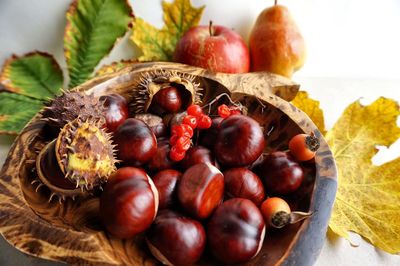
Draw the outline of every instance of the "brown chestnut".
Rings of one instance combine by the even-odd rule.
[[[175,87],[171,86],[164,88],[157,92],[154,96],[152,100],[152,102],[149,109],[150,112],[158,115],[162,115],[166,113],[175,113],[179,111],[182,105],[182,100],[180,91]]]
[[[226,166],[236,167],[241,166],[246,166],[251,164],[262,154],[265,144],[263,132],[258,122],[248,116],[242,115],[232,115],[221,122],[215,145],[215,154],[218,161],[222,164]]]
[[[104,116],[105,116],[107,130],[111,132],[115,132],[120,125],[129,117],[128,105],[126,99],[122,96],[118,94],[112,94],[108,95],[100,96],[100,100],[104,102],[105,112]]]
[[[292,157],[290,153],[286,152],[277,151],[269,154],[265,155],[261,162],[254,167],[254,170],[260,177],[265,186],[265,190],[270,194],[275,194],[279,195],[291,193],[297,190],[300,186],[304,178],[304,174],[303,170],[296,160]]]
[[[212,119],[212,124],[210,128],[206,130],[204,130],[200,136],[199,140],[200,144],[210,149],[213,149],[215,144],[220,127],[220,123],[225,119],[221,117],[216,117]]]
[[[164,209],[172,206],[175,202],[176,192],[175,192],[177,187],[178,181],[182,175],[180,172],[172,169],[167,169],[159,172],[155,175],[152,179],[159,193],[159,209]]]
[[[222,201],[224,190],[224,178],[221,172],[214,166],[209,163],[201,163],[193,166],[186,170],[182,176],[178,188],[178,199],[183,208],[190,214],[196,218],[201,219],[207,218]]]
[[[262,214],[254,203],[247,199],[235,198],[226,201],[216,209],[209,222],[207,228],[207,237],[210,249],[214,256],[224,263],[231,264],[242,263],[247,261],[256,256],[261,249],[265,233],[265,225]]]
[[[259,177],[253,172],[246,168],[232,168],[223,172],[225,183],[225,194],[226,198],[245,198],[250,200],[258,206],[262,203],[265,197],[264,187]]]
[[[187,169],[196,164],[201,163],[210,163],[215,166],[216,164],[214,157],[209,149],[201,146],[194,146],[189,149],[186,153],[186,157],[182,160],[181,164],[184,169]]]
[[[195,220],[186,217],[177,213],[167,210],[161,211],[148,231],[146,235],[146,241],[151,252],[157,259],[165,265],[187,266],[193,264],[200,259],[205,247],[206,241],[205,231],[201,223]]]
[[[135,118],[139,119],[145,122],[150,128],[153,132],[155,134],[156,138],[163,137],[168,135],[168,129],[166,125],[164,123],[162,118],[156,115],[150,114],[138,114],[134,116],[136,117]]]
[[[123,167],[116,171],[110,178],[105,187],[100,199],[100,216],[102,221],[108,232],[119,238],[131,238],[147,229],[153,221],[157,213],[158,207],[158,192],[153,182],[143,170],[133,167]]]
[[[140,166],[149,161],[155,154],[157,150],[157,143],[156,138],[154,134],[146,123],[141,120],[134,118],[129,118],[118,128],[114,135],[114,141],[117,145],[118,153],[118,158],[128,164],[136,166]]]
[[[156,153],[155,153],[147,164],[147,167],[150,172],[154,173],[165,169],[169,169],[173,167],[175,163],[174,161],[170,159],[169,155],[170,149],[169,139],[163,138],[161,138],[157,140],[157,149]]]

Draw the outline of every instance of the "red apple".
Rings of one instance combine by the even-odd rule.
[[[215,72],[234,73],[243,73],[249,71],[250,60],[249,51],[242,37],[237,33],[232,30],[222,26],[213,26],[211,22],[209,26],[200,26],[194,27],[187,31],[177,44],[174,55],[174,61],[208,69]]]

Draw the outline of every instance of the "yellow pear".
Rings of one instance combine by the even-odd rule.
[[[251,71],[266,71],[282,75],[290,78],[294,72],[303,66],[306,56],[306,49],[305,42],[299,30],[288,9],[284,6],[275,4],[275,5],[262,11],[258,17],[250,35],[249,43],[251,58]]]

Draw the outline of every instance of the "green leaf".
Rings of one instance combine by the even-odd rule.
[[[116,41],[123,36],[130,26],[132,21],[133,16],[132,9],[126,0],[74,0],[71,5],[66,15],[67,19],[67,23],[64,36],[64,41],[65,55],[68,67],[70,78],[69,87],[74,87],[82,83],[88,79],[101,59],[108,54],[113,47]]]
[[[3,92],[0,95],[0,134],[18,134],[23,128],[32,118],[35,114],[39,112],[43,105],[41,101],[37,100],[21,95],[13,93]]]
[[[190,0],[175,0],[172,4],[165,1],[162,2],[163,11],[164,13],[163,17],[165,24],[162,29],[158,29],[146,22],[142,19],[138,18],[135,23],[134,30],[131,39],[142,51],[143,55],[139,57],[139,61],[171,61],[177,43],[184,33],[192,27],[197,26],[201,18],[205,5],[195,9],[191,4]]]
[[[6,61],[0,75],[0,83],[6,91],[12,92],[31,97],[36,99],[45,100],[55,96],[62,87],[63,83],[63,77],[61,69],[53,57],[47,53],[39,52],[33,52],[20,57],[14,55]]]

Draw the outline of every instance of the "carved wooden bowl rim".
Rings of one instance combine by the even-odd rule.
[[[327,143],[315,125],[307,115],[288,102],[274,94],[274,87],[270,87],[268,93],[263,94],[258,91],[252,91],[252,95],[277,108],[291,119],[305,132],[313,132],[320,139],[321,145],[315,156],[316,178],[310,204],[310,209],[314,214],[302,223],[295,236],[281,258],[276,265],[311,265],[317,257],[322,247],[337,188],[337,171],[334,159]],[[40,254],[18,242],[6,228],[11,225],[9,219],[12,215],[13,210],[5,202],[15,200],[15,204],[26,211],[32,212],[22,193],[19,174],[26,158],[26,150],[30,145],[24,141],[31,139],[29,132],[33,125],[40,123],[36,115],[15,140],[0,173],[0,232],[9,243],[24,253],[52,260],[61,260],[43,253]],[[211,73],[206,70],[179,64],[158,62],[156,63],[138,64],[124,69],[119,72],[95,78],[74,89],[79,90],[92,90],[99,85],[108,83],[117,77],[121,77],[135,71],[147,71],[151,69],[158,68],[193,74],[220,82],[230,75],[218,73]],[[39,227],[52,227],[48,223],[41,221],[37,216],[35,225]],[[247,93],[237,88],[227,88],[233,93]],[[291,100],[293,93],[282,97]],[[243,74],[255,79],[254,73]],[[27,214],[27,220],[36,218]],[[30,233],[27,228],[27,232],[18,232],[21,234]],[[91,262],[83,260],[86,265]],[[39,228],[30,228],[30,230],[36,230]],[[72,261],[63,260],[67,263]]]

